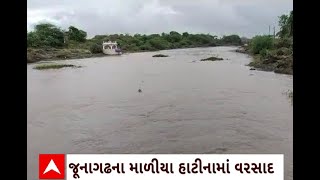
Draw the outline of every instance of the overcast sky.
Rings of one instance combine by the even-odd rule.
[[[134,34],[135,33],[145,34],[175,31],[181,32],[200,33],[207,33],[220,36],[230,34],[238,34],[241,36],[251,37],[258,34],[268,33],[269,29],[269,25],[274,26],[278,29],[278,16],[289,13],[293,8],[293,0],[27,0],[27,22],[28,30],[31,30],[34,25],[40,22],[49,22],[55,24],[64,29],[72,25],[81,29],[87,32],[89,37],[99,34],[124,33]]]

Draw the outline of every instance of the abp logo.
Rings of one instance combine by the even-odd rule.
[[[64,179],[65,163],[65,155],[63,154],[39,154],[39,179]]]

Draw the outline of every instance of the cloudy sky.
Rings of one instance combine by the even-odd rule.
[[[27,0],[27,22],[28,30],[31,30],[34,25],[40,22],[49,22],[55,24],[64,29],[72,25],[86,31],[89,37],[99,34],[124,33],[134,34],[135,33],[145,34],[175,31],[181,32],[202,33],[207,33],[220,36],[230,34],[238,34],[242,36],[251,37],[258,34],[268,33],[269,29],[269,25],[278,29],[277,25],[278,17],[282,14],[288,14],[293,8],[293,0]]]

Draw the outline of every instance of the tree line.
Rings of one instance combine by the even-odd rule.
[[[141,51],[149,51],[171,49],[181,48],[204,47],[224,45],[241,45],[243,40],[237,35],[232,35],[224,36],[221,38],[208,34],[189,34],[187,31],[181,34],[175,31],[172,31],[168,33],[154,34],[147,35],[137,34],[132,35],[126,34],[97,35],[90,39],[87,39],[87,33],[84,31],[73,26],[69,26],[68,30],[64,30],[50,23],[43,23],[35,25],[34,31],[27,32],[27,48],[73,48],[88,49],[93,53],[100,53],[102,50],[102,42],[110,40],[113,41],[117,41],[122,50],[130,52]]]
[[[65,46],[66,39],[67,40],[72,40],[78,42],[85,42],[86,40],[87,34],[85,31],[77,29],[76,27],[72,26],[69,27],[68,31],[64,31],[60,28],[52,24],[48,23],[41,23],[36,25],[35,26],[35,30],[30,32],[27,32],[27,47],[41,48],[44,47],[61,47]]]

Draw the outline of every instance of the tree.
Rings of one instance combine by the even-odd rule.
[[[34,32],[28,32],[27,35],[27,47],[38,47],[39,45],[40,40],[38,35]]]
[[[186,38],[187,37],[189,36],[189,33],[187,32],[185,32],[181,35]]]
[[[231,35],[227,36],[223,36],[222,41],[224,44],[236,45],[240,45],[242,42],[241,43],[241,38],[237,35]]]
[[[80,30],[77,28],[73,26],[71,26],[69,27],[68,36],[69,40],[73,40],[79,42],[84,42],[86,41],[87,33],[85,31],[81,30]]]
[[[62,30],[54,25],[49,23],[42,23],[35,26],[35,30],[33,32],[29,32],[27,36],[27,41],[28,46],[33,47],[46,47],[44,46],[51,47],[62,47],[64,43],[64,34]]]
[[[292,12],[291,10],[290,15],[288,19],[288,26],[290,30],[289,31],[289,36],[292,37],[293,35],[293,10]]]
[[[288,34],[288,30],[287,25],[288,16],[286,15],[281,15],[279,18],[279,23],[278,21],[280,28],[280,30],[277,34],[278,36],[282,38]]]
[[[182,39],[182,37],[179,33],[175,31],[171,31],[169,35],[169,42],[173,43],[178,42]]]
[[[276,34],[281,38],[288,37],[292,37],[293,33],[293,11],[291,11],[289,15],[285,15],[285,14],[280,16],[279,18],[279,22],[278,22],[280,29],[280,31]]]

